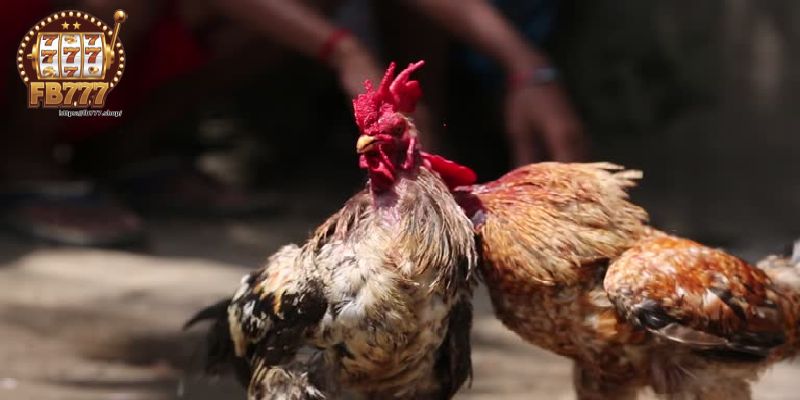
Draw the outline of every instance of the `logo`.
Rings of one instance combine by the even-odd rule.
[[[125,67],[125,57],[124,48],[118,38],[121,25],[127,18],[125,11],[117,10],[114,14],[115,24],[113,30],[100,19],[82,11],[69,10],[57,12],[43,19],[31,28],[23,38],[16,56],[18,72],[28,91],[28,108],[100,108],[104,106],[107,96],[120,81]]]

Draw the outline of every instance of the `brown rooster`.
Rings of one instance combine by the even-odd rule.
[[[357,143],[361,167],[368,171],[369,180],[366,189],[349,199],[342,208],[321,225],[302,247],[287,245],[270,258],[264,267],[245,277],[239,290],[228,303],[202,311],[190,324],[199,319],[217,318],[211,331],[210,354],[212,363],[235,361],[248,384],[248,399],[291,399],[338,398],[346,392],[373,399],[449,399],[470,375],[471,273],[477,261],[471,223],[449,193],[449,189],[435,173],[420,167],[423,161],[416,138],[417,130],[405,113],[411,112],[421,93],[417,82],[409,80],[410,73],[421,66],[422,62],[411,65],[395,78],[393,64],[375,91],[367,81],[367,91],[354,101],[356,121],[361,133]],[[308,358],[297,357],[299,348],[316,348]]]
[[[498,318],[527,341],[575,361],[574,382],[579,399],[631,399],[645,385],[670,398],[749,399],[749,382],[765,366],[792,353],[797,341],[800,284],[792,288],[789,282],[798,271],[785,268],[758,269],[728,254],[648,228],[646,212],[628,201],[626,192],[641,174],[607,163],[581,164],[542,163],[521,167],[490,183],[458,188],[453,193],[473,222],[482,257],[481,269]]]

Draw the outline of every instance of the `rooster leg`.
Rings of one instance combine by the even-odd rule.
[[[640,386],[632,382],[627,382],[615,380],[611,380],[606,377],[599,376],[594,372],[576,363],[573,368],[573,377],[577,398],[579,400],[632,400],[636,399],[636,394]]]

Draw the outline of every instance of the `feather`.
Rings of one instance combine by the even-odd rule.
[[[664,235],[643,240],[612,263],[606,274],[604,285],[612,302],[623,316],[634,324],[644,327],[665,338],[698,348],[737,351],[766,356],[771,349],[783,345],[794,336],[797,319],[793,306],[774,290],[773,282],[764,272],[735,257],[688,240]]]
[[[475,228],[481,241],[484,264],[483,276],[493,281],[505,292],[527,292],[540,285],[571,284],[579,281],[584,271],[582,266],[609,259],[628,247],[644,232],[647,215],[642,209],[628,202],[625,189],[633,186],[640,174],[609,163],[577,164],[541,163],[519,168],[492,182],[458,189],[455,196],[472,217],[481,212],[480,224]]]

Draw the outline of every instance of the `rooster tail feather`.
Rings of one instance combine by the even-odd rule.
[[[190,329],[194,325],[203,321],[212,321],[206,337],[206,352],[205,371],[209,374],[219,374],[231,366],[237,378],[244,386],[248,385],[250,380],[250,368],[246,359],[236,356],[230,330],[227,310],[231,302],[231,298],[226,298],[199,311],[182,326],[184,330]]]
[[[197,312],[194,316],[185,322],[182,328],[184,330],[191,329],[193,326],[202,321],[209,320],[217,321],[219,319],[224,318],[227,325],[227,309],[231,302],[231,298],[226,298],[212,305],[206,307]]]

